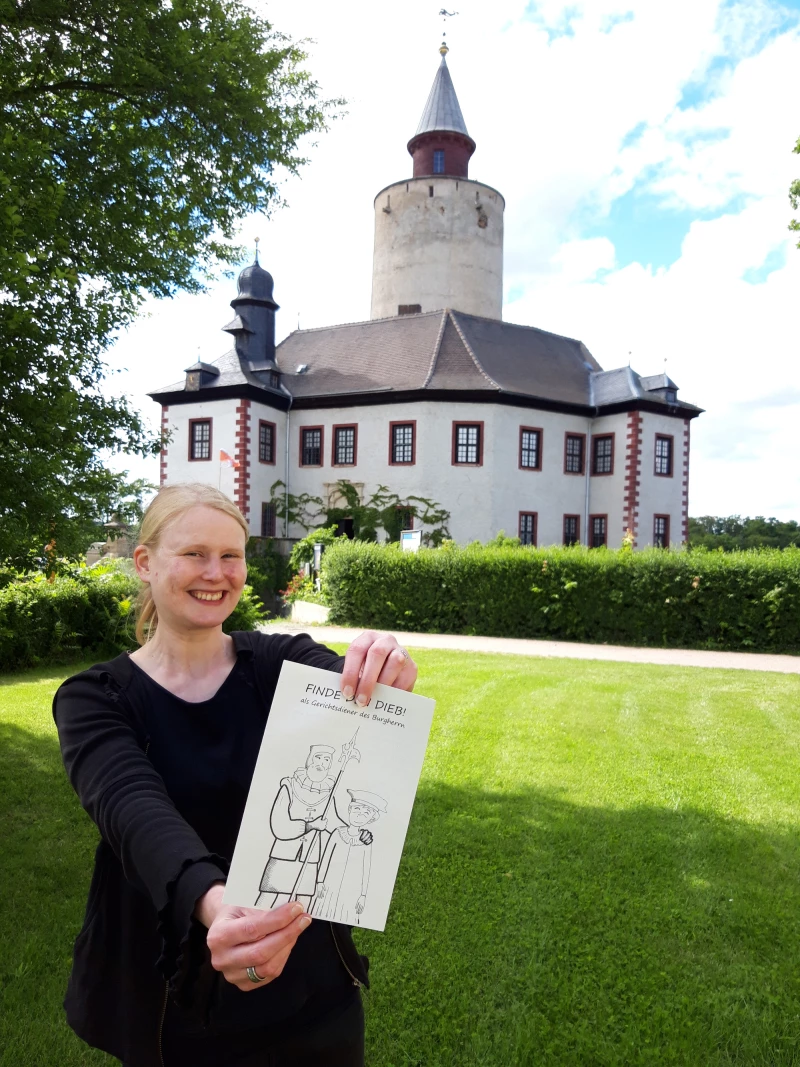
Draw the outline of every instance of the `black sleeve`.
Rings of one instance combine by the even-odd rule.
[[[66,681],[54,696],[53,711],[67,775],[83,806],[119,860],[126,879],[149,897],[157,912],[164,945],[160,966],[168,979],[176,971],[181,943],[188,931],[195,902],[213,882],[226,879],[227,863],[223,858],[210,853],[194,829],[178,813],[163,782],[148,759],[132,723],[129,707],[107,673],[89,670]]]
[[[326,646],[315,641],[307,634],[266,634],[260,632],[253,634],[255,661],[261,683],[270,687],[274,693],[283,660],[288,660],[310,666],[341,673],[344,663],[344,658]]]

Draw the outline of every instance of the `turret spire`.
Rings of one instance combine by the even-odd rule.
[[[468,177],[468,162],[475,149],[475,143],[469,136],[445,58],[449,50],[444,40],[439,49],[442,58],[427,100],[416,133],[407,146],[414,161],[414,177],[441,174],[458,177]]]

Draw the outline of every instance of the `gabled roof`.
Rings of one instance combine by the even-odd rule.
[[[447,65],[445,56],[443,55],[418,126],[415,136],[431,131],[453,131],[469,136]]]

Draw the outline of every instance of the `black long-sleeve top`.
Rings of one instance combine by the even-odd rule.
[[[186,702],[163,689],[125,655],[68,679],[55,694],[54,711],[66,770],[81,802],[101,833],[83,928],[75,943],[73,967],[65,1001],[68,1022],[81,1038],[136,1067],[157,1063],[158,1033],[166,1005],[216,1034],[265,1027],[278,1038],[287,1028],[304,1025],[359,983],[367,984],[365,962],[358,954],[347,929],[316,921],[301,935],[280,978],[245,995],[212,971],[203,927],[192,918],[197,901],[213,883],[226,877],[269,709],[284,659],[340,671],[343,659],[307,636],[233,633],[236,664],[215,696],[201,703]]]

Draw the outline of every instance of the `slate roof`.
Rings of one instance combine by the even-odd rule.
[[[670,404],[647,388],[661,388],[661,375],[643,379],[628,366],[605,372],[581,341],[531,327],[445,310],[293,332],[277,346],[276,361],[281,374],[281,390],[271,389],[231,350],[214,363],[221,374],[199,392],[209,396],[220,387],[251,386],[268,393],[280,393],[307,407],[332,403],[334,397],[342,397],[342,404],[363,394],[416,394],[471,393],[510,400],[516,396],[557,408],[593,409],[644,401],[675,411],[676,406],[694,414],[701,409],[681,402]],[[185,391],[181,381],[150,394],[165,403],[167,395]]]
[[[415,136],[434,131],[453,131],[469,136],[447,65],[445,56],[443,55],[418,126]]]

